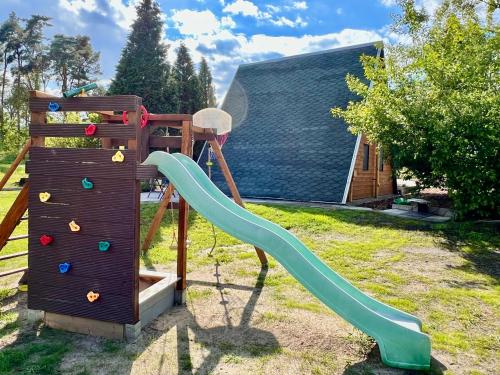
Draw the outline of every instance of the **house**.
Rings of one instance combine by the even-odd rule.
[[[359,45],[242,65],[238,69],[222,106],[233,118],[233,129],[223,148],[224,154],[242,197],[311,202],[328,202],[345,203],[360,199],[393,194],[393,182],[391,165],[379,154],[375,145],[369,144],[364,136],[356,136],[350,133],[342,120],[333,118],[329,110],[335,106],[345,107],[349,101],[357,99],[347,88],[345,78],[348,73],[363,77],[363,70],[360,61],[361,55],[376,55],[383,52],[373,43]],[[212,173],[213,180],[223,191],[228,192],[223,176],[215,167]],[[207,152],[205,148],[199,163],[205,165]]]

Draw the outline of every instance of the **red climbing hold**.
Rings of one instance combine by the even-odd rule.
[[[142,105],[140,108],[141,112],[140,124],[141,128],[144,128],[148,123],[149,118],[149,114],[146,108]],[[128,125],[128,122],[127,113],[125,110],[122,114],[122,121],[124,125]]]
[[[94,135],[97,129],[97,128],[95,124],[89,124],[85,129],[85,134],[86,136],[90,136]]]
[[[52,243],[54,239],[53,237],[45,234],[41,235],[43,236],[40,236],[39,240],[41,244],[41,245],[46,246]]]

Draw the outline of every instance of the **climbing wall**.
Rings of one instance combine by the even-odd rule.
[[[140,185],[138,181],[140,153],[135,149],[141,134],[140,128],[132,121],[128,124],[45,124],[41,116],[34,113],[29,130],[38,147],[32,147],[27,167],[30,182],[29,207],[29,275],[28,308],[119,323],[134,323],[138,321],[139,215]],[[133,96],[102,98],[57,99],[58,110],[123,110],[134,111],[130,117],[135,118],[141,99]],[[63,137],[70,136],[127,138],[128,149],[80,149],[43,147],[41,136]],[[40,112],[55,103],[55,99],[30,99],[31,110]]]

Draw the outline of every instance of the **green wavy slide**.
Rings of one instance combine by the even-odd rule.
[[[201,168],[190,158],[182,154],[173,154],[157,151],[150,154],[144,164],[156,165],[159,171],[167,177],[182,197],[200,214],[224,231],[239,239],[262,249],[277,260],[293,276],[313,294],[332,310],[356,327],[375,339],[379,346],[383,362],[388,366],[419,370],[429,369],[431,345],[429,337],[421,331],[422,325],[418,318],[382,303],[368,296],[335,272],[324,263],[297,238],[285,229],[244,209],[235,203],[216,187]]]

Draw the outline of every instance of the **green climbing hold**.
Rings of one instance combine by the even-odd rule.
[[[86,176],[81,182],[84,189],[93,189],[93,186],[94,188],[93,182],[91,182]]]
[[[213,166],[213,162],[209,161],[205,164],[210,167]]]
[[[107,241],[100,241],[98,244],[99,251],[100,251],[104,252],[109,250],[111,243]]]

